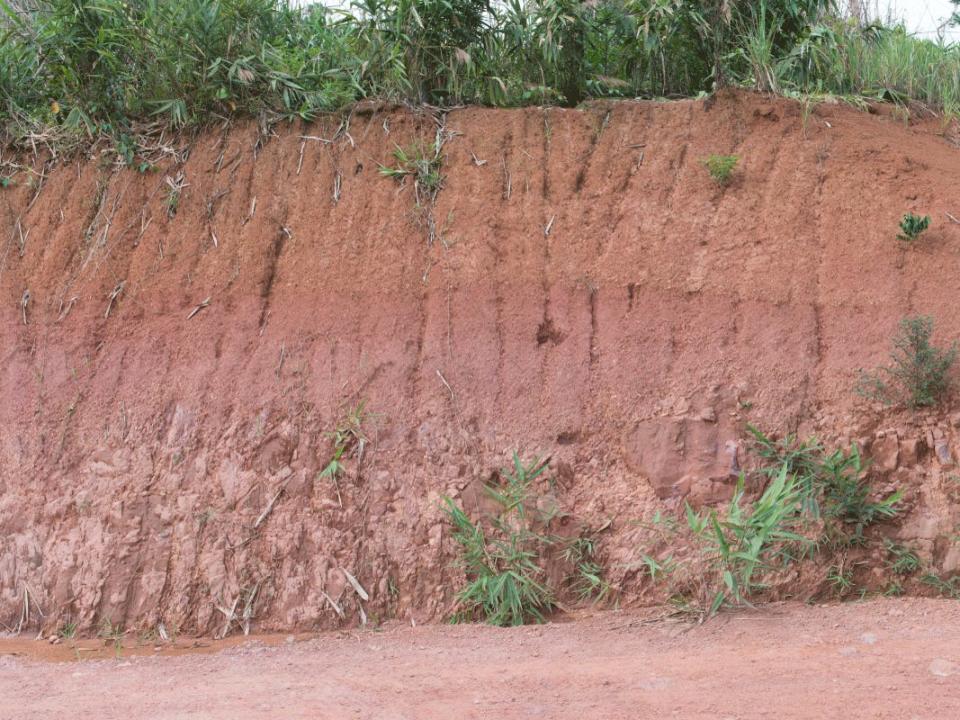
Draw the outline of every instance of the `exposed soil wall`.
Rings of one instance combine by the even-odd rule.
[[[605,526],[601,546],[614,580],[636,593],[642,582],[624,564],[637,559],[643,535],[634,522],[683,499],[706,503],[728,496],[745,424],[860,441],[877,456],[877,478],[909,489],[910,514],[899,531],[939,565],[956,563],[951,537],[957,513],[949,497],[953,434],[949,408],[924,415],[879,415],[850,392],[856,369],[882,363],[898,319],[911,312],[934,315],[940,339],[960,336],[956,299],[960,266],[960,208],[960,150],[937,131],[837,106],[818,106],[807,118],[797,103],[731,94],[715,101],[598,105],[587,109],[455,110],[445,117],[444,184],[433,211],[438,238],[431,246],[411,188],[378,173],[396,145],[435,137],[435,118],[403,109],[359,108],[333,143],[300,137],[333,138],[341,119],[278,131],[260,144],[255,125],[208,133],[193,144],[187,159],[147,173],[104,167],[95,159],[56,166],[38,191],[24,182],[0,192],[0,622],[16,627],[29,594],[33,626],[73,619],[86,629],[101,623],[213,632],[250,601],[254,627],[263,630],[358,622],[357,599],[342,570],[348,570],[370,594],[366,615],[439,619],[460,583],[439,498],[469,498],[511,452],[550,454],[560,503],[593,527]],[[316,476],[330,457],[329,430],[359,401],[366,401],[370,445],[338,488]],[[912,250],[896,242],[897,222],[906,210],[933,215],[933,227]],[[733,184],[717,188],[698,160],[711,153],[735,153],[742,158]],[[172,214],[167,179],[180,172],[185,185]],[[326,595],[345,609],[341,620]]]

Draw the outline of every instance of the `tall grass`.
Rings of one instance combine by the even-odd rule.
[[[221,117],[265,115],[270,119],[309,118],[364,96],[440,105],[472,103],[500,106],[535,104],[575,105],[590,97],[679,97],[696,95],[724,84],[745,84],[766,91],[874,96],[899,101],[912,100],[952,113],[960,108],[960,48],[912,38],[902,28],[864,27],[838,18],[833,0],[496,0],[358,0],[342,11],[315,5],[297,7],[275,0],[0,0],[0,126],[7,142],[51,134],[76,140],[109,136],[121,147],[135,147],[138,128],[147,122],[179,127],[202,124]]]

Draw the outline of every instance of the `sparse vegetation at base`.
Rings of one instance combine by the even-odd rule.
[[[550,519],[537,507],[531,486],[544,471],[545,465],[537,459],[525,464],[515,453],[512,468],[501,471],[502,485],[487,484],[485,490],[498,509],[475,523],[449,498],[444,498],[445,511],[455,530],[454,538],[461,549],[460,564],[467,578],[467,585],[457,594],[462,608],[454,619],[482,619],[493,625],[506,626],[543,621],[545,615],[554,607],[555,597],[545,578],[544,555],[547,549],[560,541],[546,530]]]
[[[891,354],[891,365],[879,368],[872,372],[862,372],[855,389],[861,396],[887,404],[902,402],[914,408],[936,405],[945,397],[951,386],[950,372],[957,357],[958,347],[956,341],[945,349],[932,345],[931,340],[934,329],[934,320],[929,316],[904,317],[893,341],[894,348]]]
[[[889,559],[890,586],[898,585],[919,568],[919,558],[909,549],[884,539],[868,540],[867,528],[898,515],[902,494],[897,491],[878,496],[866,479],[866,469],[857,448],[827,452],[815,438],[800,442],[794,435],[776,441],[752,426],[748,428],[755,439],[754,453],[763,462],[751,473],[742,475],[731,500],[721,508],[697,512],[686,505],[686,529],[658,516],[654,525],[674,541],[687,532],[694,542],[694,552],[678,560],[671,555],[658,560],[645,553],[640,556],[652,582],[665,582],[673,603],[682,611],[705,619],[725,607],[748,606],[793,569],[813,559],[826,568],[821,582],[833,593],[843,597],[856,590],[855,569],[859,562],[850,558],[851,550],[866,547],[869,542],[879,543]],[[762,491],[755,500],[748,500],[748,479],[761,482]]]
[[[907,107],[911,100],[950,115],[960,110],[960,47],[913,37],[902,28],[846,20],[833,0],[766,0],[738,3],[647,0],[576,3],[569,0],[515,0],[501,4],[480,0],[364,0],[333,9],[316,2],[298,6],[275,0],[187,0],[165,3],[125,0],[0,0],[0,125],[7,140],[69,149],[102,137],[111,140],[121,161],[134,168],[148,138],[163,127],[197,126],[243,116],[259,118],[263,127],[282,119],[310,119],[366,97],[448,106],[470,103],[497,106],[561,104],[572,107],[589,98],[690,98],[729,84],[813,99],[886,100]]]

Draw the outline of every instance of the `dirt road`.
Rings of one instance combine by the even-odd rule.
[[[254,643],[230,647],[217,654],[144,657],[62,663],[36,660],[37,656],[0,654],[0,717],[4,720],[63,717],[244,720],[252,718],[375,719],[483,718],[615,719],[676,718],[704,720],[882,718],[934,720],[960,717],[960,603],[905,598],[825,607],[780,605],[754,613],[724,616],[703,626],[653,621],[625,613],[606,613],[574,622],[504,630],[475,626],[388,627],[381,630],[332,634],[270,646]],[[9,653],[14,644],[0,640],[0,653]]]

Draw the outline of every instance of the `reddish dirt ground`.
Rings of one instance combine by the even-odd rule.
[[[105,720],[202,718],[232,720],[271,718],[422,720],[434,718],[596,720],[680,718],[684,720],[943,720],[960,715],[960,603],[900,598],[822,607],[783,604],[748,613],[724,615],[702,626],[645,619],[634,614],[610,612],[568,623],[500,630],[481,626],[389,626],[377,631],[340,632],[270,647],[256,641],[212,655],[184,655],[172,658],[128,658],[60,664],[0,655],[0,717],[4,720],[45,720],[51,717],[96,717]]]

